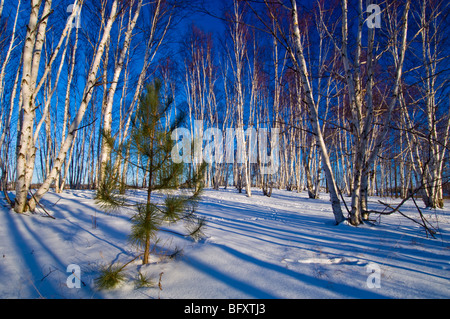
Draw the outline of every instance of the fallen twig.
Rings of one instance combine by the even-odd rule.
[[[430,234],[434,239],[436,238],[434,235],[437,231],[435,227],[430,224],[425,218],[421,210],[417,204],[414,198],[413,197],[413,201],[416,207],[419,212],[421,219],[423,223],[422,227],[423,226],[425,228],[426,232],[430,233]],[[433,228],[433,230],[429,229],[427,225],[426,226],[427,222],[429,225],[429,226]],[[428,235],[427,236],[428,238]]]
[[[30,191],[29,193],[33,198],[37,204],[38,204],[40,208],[42,208],[47,215],[49,217],[53,219],[57,219],[55,217],[49,214],[43,206],[43,205],[39,203],[34,196],[34,193],[33,195]]]
[[[49,268],[49,272],[42,278],[40,280],[41,282],[53,272],[57,270],[58,269],[53,269]]]

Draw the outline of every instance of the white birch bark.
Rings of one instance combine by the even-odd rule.
[[[78,27],[75,32],[75,37],[74,44],[72,50],[69,64],[70,66],[67,79],[65,96],[64,103],[64,113],[63,118],[62,129],[61,144],[63,144],[65,140],[66,136],[67,125],[69,114],[70,101],[71,93],[71,87],[74,74],[76,58],[76,52],[78,47],[79,31]],[[68,171],[67,158],[65,161],[65,169],[63,175],[61,171],[57,174],[55,181],[55,189],[58,194],[64,189],[65,185],[65,179]]]
[[[84,116],[87,107],[91,99],[93,90],[97,84],[97,74],[105,48],[108,39],[114,22],[117,18],[118,4],[118,0],[115,0],[112,5],[109,17],[105,26],[102,37],[96,50],[94,56],[89,72],[83,95],[83,98],[79,107],[76,115],[68,129],[68,134],[65,140],[61,146],[58,155],[55,160],[54,164],[50,173],[31,199],[30,200],[30,208],[32,209],[36,204],[48,190],[56,178],[57,175],[60,171],[68,150],[72,144],[75,135]]]
[[[328,184],[330,193],[330,201],[331,199],[333,213],[337,224],[341,223],[344,219],[338,195],[338,190],[327,149],[320,126],[317,107],[315,104],[309,77],[306,60],[303,51],[303,47],[301,43],[297,9],[296,0],[291,0],[292,10],[291,8],[291,13],[293,20],[293,32],[296,55],[291,51],[291,58],[296,65],[302,81],[303,89],[306,98],[306,102],[308,109],[309,118],[317,143],[320,148],[322,157],[323,167]]]
[[[427,0],[423,0],[421,4],[420,19],[418,19],[418,23],[421,45],[421,54],[419,73],[419,80],[422,86],[422,94],[426,112],[426,131],[423,133],[414,129],[413,119],[409,116],[405,100],[403,94],[400,96],[403,110],[404,119],[406,122],[407,133],[406,135],[414,170],[418,183],[422,185],[422,199],[426,207],[442,208],[444,203],[443,198],[442,180],[443,176],[444,161],[449,141],[450,117],[441,119],[446,120],[441,127],[441,134],[437,125],[439,121],[436,116],[438,106],[436,100],[438,80],[439,75],[438,64],[442,58],[439,54],[441,53],[439,34],[442,30],[441,24],[438,18],[442,15],[440,2],[433,3]],[[427,143],[426,146],[430,150],[425,158],[421,158],[422,154],[423,142]]]
[[[12,31],[10,41],[7,52],[3,60],[2,66],[0,74],[0,100],[3,100],[4,92],[4,81],[6,73],[6,68],[10,61],[11,55],[13,51],[18,45],[16,42],[16,28],[21,4],[21,0],[19,0],[17,4],[17,8]],[[0,150],[5,140],[7,130],[10,126],[13,110],[14,108],[12,102],[9,107],[8,115],[5,120],[5,125],[2,131],[3,118],[6,108],[2,110],[0,118],[0,131],[2,132],[0,138]],[[13,86],[12,97],[15,97],[16,90],[17,86],[18,78],[20,72],[17,72]],[[0,11],[0,18],[1,16],[1,11],[3,8],[3,2],[2,0]]]
[[[69,27],[67,23],[47,65],[45,66],[43,75],[38,84],[37,81],[40,65],[42,48],[45,40],[48,19],[51,14],[52,0],[46,0],[44,6],[40,19],[39,14],[42,1],[32,1],[26,37],[22,55],[22,72],[21,93],[19,105],[19,113],[18,134],[16,152],[16,197],[14,207],[15,212],[21,213],[29,209],[33,210],[35,208],[27,205],[27,196],[33,175],[36,149],[34,137],[35,103],[35,97],[44,83],[58,54],[64,39],[67,35]],[[72,11],[71,19],[75,17],[77,10]]]
[[[239,7],[239,3],[235,0],[233,3],[233,14],[234,20],[233,22],[232,33],[234,56],[234,73],[236,101],[237,115],[237,125],[236,132],[240,132],[243,133],[244,129],[244,103],[243,80],[243,63],[246,47],[245,38],[246,34],[243,28],[243,23],[242,8]],[[243,149],[241,162],[243,163],[239,165],[239,174],[240,176],[239,181],[241,184],[242,176],[245,180],[246,196],[251,197],[251,189],[248,165],[248,159],[246,149],[247,149],[246,144],[245,134],[240,134],[236,133],[236,138],[241,140],[237,142],[241,144]]]
[[[0,3],[0,19],[2,16],[4,5],[4,0],[1,0]]]
[[[411,1],[408,0],[405,5],[404,11],[403,11],[401,32],[400,47],[395,46],[393,50],[393,56],[395,63],[395,69],[394,84],[391,93],[391,99],[387,111],[387,115],[383,124],[373,144],[373,148],[368,157],[364,169],[366,174],[367,172],[377,156],[383,142],[389,129],[388,123],[390,123],[392,118],[394,108],[399,99],[400,91],[400,86],[402,77],[403,67],[407,45],[408,21],[409,10]]]
[[[103,131],[107,134],[111,134],[112,118],[112,111],[115,93],[117,88],[118,82],[123,69],[125,59],[130,46],[133,31],[140,13],[142,5],[142,0],[139,0],[133,16],[131,16],[133,3],[130,4],[130,14],[129,21],[123,44],[118,60],[115,66],[112,82],[108,90],[106,104],[104,112],[103,125]],[[100,160],[101,162],[100,167],[99,184],[103,183],[105,169],[111,153],[111,149],[108,143],[103,139]]]
[[[351,63],[348,51],[348,35],[349,31],[348,20],[348,5],[347,0],[341,0],[342,16],[342,43],[341,47],[331,34],[322,19],[322,25],[332,40],[336,49],[340,54],[345,74],[345,81],[348,91],[351,113],[351,131],[354,138],[352,181],[351,193],[352,199],[350,221],[353,225],[359,225],[367,215],[363,216],[363,212],[366,208],[367,189],[369,173],[387,132],[394,107],[396,103],[399,90],[406,47],[407,23],[410,1],[405,4],[402,18],[401,37],[400,49],[395,40],[391,49],[395,63],[395,72],[393,88],[391,92],[392,98],[389,105],[382,129],[374,142],[370,143],[370,135],[373,131],[374,107],[373,102],[374,68],[375,64],[374,49],[375,28],[368,27],[367,74],[366,89],[362,89],[361,68],[362,28],[364,23],[363,12],[363,0],[358,1],[358,26],[356,40],[356,55]],[[363,110],[364,91],[366,95],[366,109]]]
[[[36,41],[36,31],[40,6],[40,1],[36,0],[31,0],[31,9],[23,51],[22,68],[21,97],[21,107],[19,117],[19,130],[18,141],[16,153],[16,194],[14,206],[14,210],[18,213],[23,213],[26,209],[27,194],[29,188],[28,181],[31,181],[30,175],[31,173],[27,166],[29,149],[32,145],[34,113],[34,104],[31,97],[34,89],[32,85],[32,63],[34,46]]]

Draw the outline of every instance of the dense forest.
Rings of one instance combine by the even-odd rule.
[[[426,207],[438,208],[444,205],[443,198],[449,195],[450,161],[449,151],[450,117],[449,65],[450,45],[450,3],[442,0],[388,0],[384,1],[342,0],[327,1],[265,0],[184,1],[174,0],[63,0],[2,1],[0,5],[0,149],[1,185],[4,195],[17,213],[33,210],[48,191],[62,192],[67,188],[96,189],[105,178],[107,167],[112,166],[126,187],[146,187],[150,184],[148,170],[151,158],[133,150],[128,142],[148,83],[159,80],[162,103],[170,106],[159,120],[169,130],[175,121],[183,134],[172,135],[176,155],[182,156],[185,178],[194,175],[201,162],[207,161],[203,184],[212,188],[236,187],[250,198],[251,188],[260,187],[268,197],[274,188],[307,193],[311,199],[329,191],[335,222],[340,223],[346,215],[354,226],[369,218],[368,196],[416,197],[422,199]],[[205,16],[210,25],[198,23]],[[119,153],[113,145],[122,145]]]

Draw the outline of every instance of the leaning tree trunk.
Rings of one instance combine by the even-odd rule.
[[[319,119],[318,111],[313,98],[311,85],[308,76],[308,71],[305,57],[303,53],[303,47],[301,43],[296,0],[291,0],[292,7],[291,12],[293,20],[294,40],[296,48],[296,55],[300,61],[300,64],[298,63],[294,53],[291,51],[291,58],[296,65],[301,78],[308,108],[309,119],[318,144],[321,150],[323,167],[329,188],[333,213],[337,224],[341,223],[345,219],[343,215],[339,198],[337,185],[333,174],[332,167],[325,142],[321,130]]]
[[[81,103],[77,113],[69,128],[67,137],[61,146],[51,171],[48,175],[44,182],[36,192],[29,202],[30,209],[35,209],[36,204],[49,189],[51,185],[55,180],[62,167],[67,153],[73,142],[75,136],[83,119],[87,107],[91,99],[94,88],[97,84],[97,73],[112,27],[117,15],[118,0],[115,0],[112,6],[109,18],[106,24],[103,35],[95,53],[91,66]]]

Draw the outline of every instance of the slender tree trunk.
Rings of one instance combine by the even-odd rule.
[[[39,127],[34,133],[35,107],[35,101],[36,95],[47,79],[53,64],[70,29],[71,23],[67,22],[61,35],[59,41],[50,58],[38,83],[37,78],[39,72],[41,59],[41,54],[47,30],[47,22],[51,12],[52,0],[46,0],[43,8],[41,16],[39,20],[39,13],[42,1],[36,0],[31,2],[31,7],[25,42],[22,54],[22,71],[21,94],[19,101],[19,115],[18,132],[16,152],[16,197],[14,206],[14,210],[19,213],[29,210],[34,210],[35,205],[33,199],[28,202],[27,197],[32,179],[34,170],[36,150],[34,137],[39,133]],[[78,11],[74,10],[69,18],[74,18]]]
[[[296,55],[301,63],[297,64],[297,59],[291,51],[291,56],[294,63],[296,63],[302,80],[303,88],[306,97],[306,101],[308,109],[309,119],[318,144],[320,148],[322,157],[323,167],[330,191],[330,199],[332,204],[332,208],[336,223],[339,224],[345,219],[343,215],[338,194],[338,190],[334,176],[326,145],[320,128],[318,111],[313,98],[310,82],[308,76],[308,72],[305,58],[303,52],[303,47],[301,43],[297,9],[296,0],[291,0],[292,7],[291,12],[293,20],[294,40],[296,51]]]
[[[119,58],[116,62],[112,81],[111,85],[107,91],[106,106],[105,104],[103,123],[103,130],[106,134],[111,133],[112,121],[112,110],[115,94],[120,76],[122,72],[125,60],[131,41],[133,31],[139,16],[142,5],[142,0],[139,0],[137,6],[136,10],[132,16],[133,3],[130,4],[130,14],[129,21],[125,35],[123,46],[121,50]],[[103,136],[103,139],[100,157],[100,166],[99,183],[103,183],[106,165],[109,160],[111,153],[111,149]]]
[[[118,0],[115,0],[112,5],[109,18],[108,19],[102,37],[96,50],[94,58],[92,62],[87,82],[85,87],[81,104],[75,117],[69,128],[67,138],[61,146],[57,157],[50,173],[43,183],[30,200],[30,207],[35,207],[36,204],[48,190],[56,178],[57,175],[60,171],[68,150],[72,144],[76,133],[83,118],[87,107],[91,99],[93,90],[97,83],[97,73],[105,48],[107,40],[108,39],[114,22],[117,16]]]
[[[33,139],[34,105],[32,98],[35,83],[32,82],[32,75],[33,53],[36,40],[36,36],[38,17],[40,6],[40,1],[36,0],[31,0],[31,8],[23,52],[23,56],[22,63],[23,67],[22,71],[21,94],[21,107],[19,117],[19,131],[17,148],[16,153],[16,168],[17,172],[16,179],[16,194],[14,208],[15,212],[22,213],[28,210],[27,203],[27,195],[31,178],[32,172],[28,165],[31,162],[29,158],[29,149],[33,147],[32,143]]]

